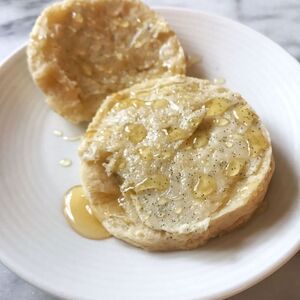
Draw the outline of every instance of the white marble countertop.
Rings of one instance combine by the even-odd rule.
[[[300,0],[274,0],[270,1],[254,0],[158,0],[145,0],[145,2],[151,5],[178,6],[204,10],[222,15],[239,21],[257,30],[271,38],[282,46],[295,57],[300,60]],[[54,1],[48,0],[0,0],[0,62],[17,48],[26,42],[30,30],[37,16],[43,7]],[[231,300],[262,299],[269,299],[276,300],[287,299],[292,300],[300,299],[300,252],[294,258],[278,271],[262,282],[242,293],[231,298]],[[3,300],[51,300],[58,299],[45,293],[30,285],[11,272],[0,263],[0,299]]]

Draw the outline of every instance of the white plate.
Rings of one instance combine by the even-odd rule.
[[[228,235],[210,242],[207,246],[194,251],[166,253],[149,253],[130,246],[114,239],[103,241],[94,241],[82,238],[71,230],[64,220],[61,209],[63,193],[71,186],[79,183],[78,162],[76,151],[77,143],[66,142],[52,134],[53,129],[59,129],[70,135],[80,131],[49,110],[43,100],[43,96],[33,84],[27,70],[25,50],[21,49],[3,64],[0,70],[0,175],[0,259],[10,268],[29,282],[60,297],[83,299],[169,299],[223,298],[236,293],[252,285],[272,273],[296,253],[300,245],[300,207],[298,186],[300,175],[299,157],[300,144],[298,119],[300,115],[300,68],[297,62],[276,44],[252,30],[230,20],[200,12],[177,9],[163,8],[158,10],[163,14],[178,34],[187,52],[200,55],[204,58],[202,65],[195,66],[193,72],[209,78],[225,77],[229,88],[241,92],[262,117],[272,136],[276,162],[276,170],[268,195],[269,206],[266,212],[259,215],[245,227]],[[69,168],[62,168],[57,162],[64,157],[71,158],[75,163]]]

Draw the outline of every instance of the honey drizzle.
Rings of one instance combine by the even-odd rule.
[[[53,130],[53,134],[58,137],[60,137],[64,140],[67,141],[71,141],[71,142],[80,140],[81,139],[81,135],[75,136],[68,136],[64,135],[63,131],[59,130],[55,129],[57,130]]]
[[[93,214],[91,208],[87,199],[84,194],[82,187],[80,185],[76,185],[67,191],[64,196],[64,210],[63,208],[64,215],[67,221],[74,230],[75,231],[82,236],[91,239],[97,239],[95,240],[105,239],[111,236]]]
[[[69,159],[61,159],[59,162],[59,164],[63,167],[70,167],[72,165],[72,161]]]

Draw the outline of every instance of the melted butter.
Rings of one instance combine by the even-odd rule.
[[[124,169],[126,166],[126,159],[123,157],[119,157],[121,158],[118,158],[115,165],[115,169],[116,171],[120,171]]]
[[[219,116],[226,112],[232,104],[233,103],[229,100],[225,98],[213,98],[211,99],[205,103],[205,107],[207,108],[207,116]]]
[[[192,118],[188,120],[188,122],[192,127],[193,128],[195,129],[196,128],[201,124],[204,118],[203,116],[198,116],[196,117],[192,117]]]
[[[233,114],[236,119],[241,123],[247,126],[250,126],[252,123],[257,122],[258,118],[254,112],[250,110],[250,108],[246,105],[238,104],[233,111]]]
[[[194,188],[194,196],[198,199],[204,199],[206,195],[207,196],[215,192],[217,187],[216,184],[216,182],[214,178],[205,174],[204,174],[200,176]]]
[[[220,126],[221,127],[225,126],[229,124],[229,120],[225,118],[216,118],[218,119],[214,119],[214,124],[216,124],[216,126]]]
[[[233,159],[227,164],[225,174],[230,177],[233,177],[239,175],[243,169],[245,165],[245,161],[241,159],[237,158]]]
[[[209,133],[205,131],[201,131],[196,133],[194,138],[193,141],[193,146],[196,148],[200,148],[208,144],[209,140]]]
[[[187,148],[188,149],[195,148],[199,148],[203,147],[208,144],[210,136],[208,130],[198,130],[189,138],[188,138],[185,144],[185,145]]]
[[[149,161],[150,161],[154,158],[153,157],[152,151],[150,147],[142,147],[144,148],[140,148],[138,151],[140,155],[142,158],[143,159]]]
[[[65,193],[64,198],[64,215],[66,219],[72,228],[79,234],[87,238],[92,239],[105,239],[111,236],[93,214],[87,199],[84,195],[83,190],[81,186],[78,185],[73,187]]]
[[[169,186],[169,179],[165,176],[162,174],[158,174],[160,173],[153,175],[151,175],[139,183],[134,187],[135,192],[141,192],[150,189],[162,190],[166,190]]]
[[[173,142],[184,139],[188,136],[188,132],[185,130],[180,128],[176,128],[174,129],[170,129],[168,132],[169,138],[171,142]]]
[[[268,148],[269,144],[266,138],[259,129],[254,127],[255,128],[248,129],[245,135],[248,143],[248,149],[250,156],[255,157],[256,157],[266,150]]]
[[[63,167],[70,167],[72,165],[72,161],[69,159],[61,159],[59,162],[59,164]]]
[[[144,139],[147,135],[147,131],[145,127],[141,124],[129,124],[125,126],[125,131],[128,135],[128,139],[133,143],[136,144],[144,140]]]

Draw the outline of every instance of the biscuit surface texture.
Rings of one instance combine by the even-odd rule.
[[[107,97],[91,123],[80,148],[82,184],[95,214],[103,224],[113,235],[134,245],[150,250],[162,250],[191,249],[203,244],[209,239],[222,233],[231,230],[247,221],[262,202],[274,169],[270,136],[257,115],[241,96],[225,88],[212,84],[208,81],[183,76],[172,77],[146,81]]]
[[[185,73],[185,59],[183,50],[175,34],[169,27],[165,20],[138,0],[70,0],[57,3],[45,9],[33,27],[27,49],[29,69],[35,82],[46,95],[48,104],[58,113],[74,123],[91,120],[101,102],[107,95],[130,86],[145,79]]]

